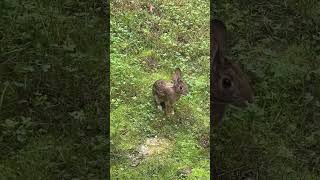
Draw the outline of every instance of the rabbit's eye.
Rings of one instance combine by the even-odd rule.
[[[184,89],[182,88],[184,87],[180,86],[180,90]]]
[[[226,78],[224,78],[222,82],[223,87],[226,88],[230,88],[232,84],[230,79]]]

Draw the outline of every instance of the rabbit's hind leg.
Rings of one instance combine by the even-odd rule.
[[[175,115],[174,114],[172,107],[172,104],[168,101],[166,101],[165,104],[165,112],[167,116]]]

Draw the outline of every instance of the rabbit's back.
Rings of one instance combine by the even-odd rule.
[[[173,90],[174,85],[173,82],[164,80],[158,80],[154,83],[153,88],[153,94],[158,96],[158,98],[163,99],[167,99],[167,97],[174,93],[174,88]]]

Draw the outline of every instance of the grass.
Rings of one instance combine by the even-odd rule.
[[[1,45],[0,54],[0,179],[100,179],[105,177],[104,166],[107,160],[104,127],[107,101],[106,96],[107,83],[105,73],[105,40],[103,6],[102,2],[72,1],[1,1],[0,40]]]
[[[229,108],[222,127],[216,135],[216,149],[217,161],[220,165],[220,172],[229,172],[235,170],[243,172],[248,171],[256,173],[258,168],[260,179],[320,179],[319,138],[320,120],[319,101],[319,82],[320,78],[319,69],[320,52],[319,39],[319,11],[320,4],[315,1],[288,1],[250,2],[228,1],[216,5],[216,17],[224,20],[231,33],[229,53],[234,60],[242,64],[250,76],[255,94],[256,102],[246,110],[241,111],[233,107]],[[226,178],[227,174],[220,177]]]
[[[103,6],[101,1],[27,1],[7,0],[1,2],[0,53],[0,179],[100,179],[105,178],[106,146],[104,133],[108,85],[105,74],[105,42]],[[155,7],[153,15],[147,12],[147,1],[124,1],[112,0],[111,5],[111,120],[111,176],[120,179],[144,178],[146,175],[154,179],[197,179],[209,177],[209,149],[202,143],[209,137],[209,4],[201,1],[152,1]],[[255,104],[243,111],[230,106],[222,126],[215,136],[217,158],[221,172],[229,172],[236,169],[242,172],[259,169],[260,179],[320,179],[319,115],[320,78],[319,63],[319,2],[312,0],[292,0],[278,1],[226,1],[215,5],[217,17],[224,20],[231,33],[230,54],[249,73],[256,98]],[[155,108],[151,94],[151,87],[154,81],[161,78],[169,79],[175,67],[180,67],[190,87],[190,95],[181,98],[176,107],[176,115],[171,120],[163,120],[164,115]],[[140,161],[138,165],[132,167],[132,160],[138,156],[137,151],[151,139],[156,137],[167,142],[157,144],[162,151]]]
[[[209,25],[209,3],[204,3],[200,1],[193,1],[186,3],[179,1],[157,1],[151,2],[155,8],[153,13],[148,12],[148,1],[111,1],[111,84],[111,177],[117,179],[126,179],[130,178],[141,179],[148,177],[157,179],[176,179],[186,177],[190,179],[209,178],[209,147],[202,147],[200,142],[209,136]],[[154,103],[151,93],[153,83],[159,79],[169,79],[177,66],[182,69],[183,77],[189,85],[190,94],[181,98],[175,108],[176,115],[170,119],[165,119],[163,113],[158,111]],[[160,144],[158,148],[167,150],[149,157],[140,159],[139,165],[132,166],[132,157],[139,151],[139,147],[147,140],[155,137],[165,139],[169,144],[162,148]],[[185,169],[191,169],[191,173],[185,173]]]

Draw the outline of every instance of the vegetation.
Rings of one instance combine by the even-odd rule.
[[[182,1],[134,1],[112,0],[111,5],[111,84],[111,178],[116,179],[144,179],[148,177],[158,179],[175,179],[187,177],[191,179],[209,179],[210,172],[208,139],[209,135],[209,30],[209,2],[198,1],[194,0],[187,3]],[[152,94],[152,84],[159,79],[169,79],[177,66],[181,69],[183,78],[188,83],[190,93],[186,96],[181,97],[175,107],[175,114],[172,118],[166,119],[163,112],[159,111],[156,106]],[[158,149],[157,153],[153,153],[154,149]]]
[[[106,91],[107,87],[105,69],[105,26],[104,8],[102,2],[96,1],[77,1],[65,0],[51,1],[47,0],[33,1],[4,0],[0,2],[0,45],[0,173],[0,179],[101,179],[105,177],[106,147],[104,130],[106,118]]]
[[[216,159],[221,173],[226,173],[221,178],[227,178],[231,171],[235,171],[255,175],[259,174],[259,179],[306,179],[311,180],[320,178],[320,101],[320,32],[320,3],[316,1],[287,0],[283,1],[270,0],[272,1],[229,1],[219,2],[215,7],[216,18],[223,19],[230,31],[231,38],[229,44],[231,49],[229,55],[236,61],[242,64],[251,78],[255,96],[255,103],[246,110],[242,111],[233,107],[229,109],[225,117],[222,128],[215,134]]]
[[[107,147],[105,140],[105,125],[108,90],[105,59],[106,40],[104,29],[106,19],[103,14],[104,7],[101,1],[44,0],[32,1],[5,0],[0,2],[0,111],[0,179],[103,179],[106,173]],[[209,120],[209,2],[194,0],[187,2],[176,0],[141,1],[113,0],[111,4],[111,131],[111,174],[114,179],[140,179],[146,176],[156,179],[177,179],[181,178],[196,179],[209,179],[209,150],[208,146]],[[320,63],[320,2],[315,0],[253,1],[234,1],[229,0],[215,4],[216,17],[225,21],[231,35],[229,55],[243,66],[251,78],[256,99],[254,104],[245,110],[229,107],[222,126],[214,135],[216,158],[222,178],[237,170],[244,174],[259,175],[259,179],[320,179],[320,173]],[[190,88],[190,93],[177,103],[174,117],[168,119],[155,107],[151,94],[151,87],[154,81],[161,78],[168,79],[176,67],[180,67]]]

